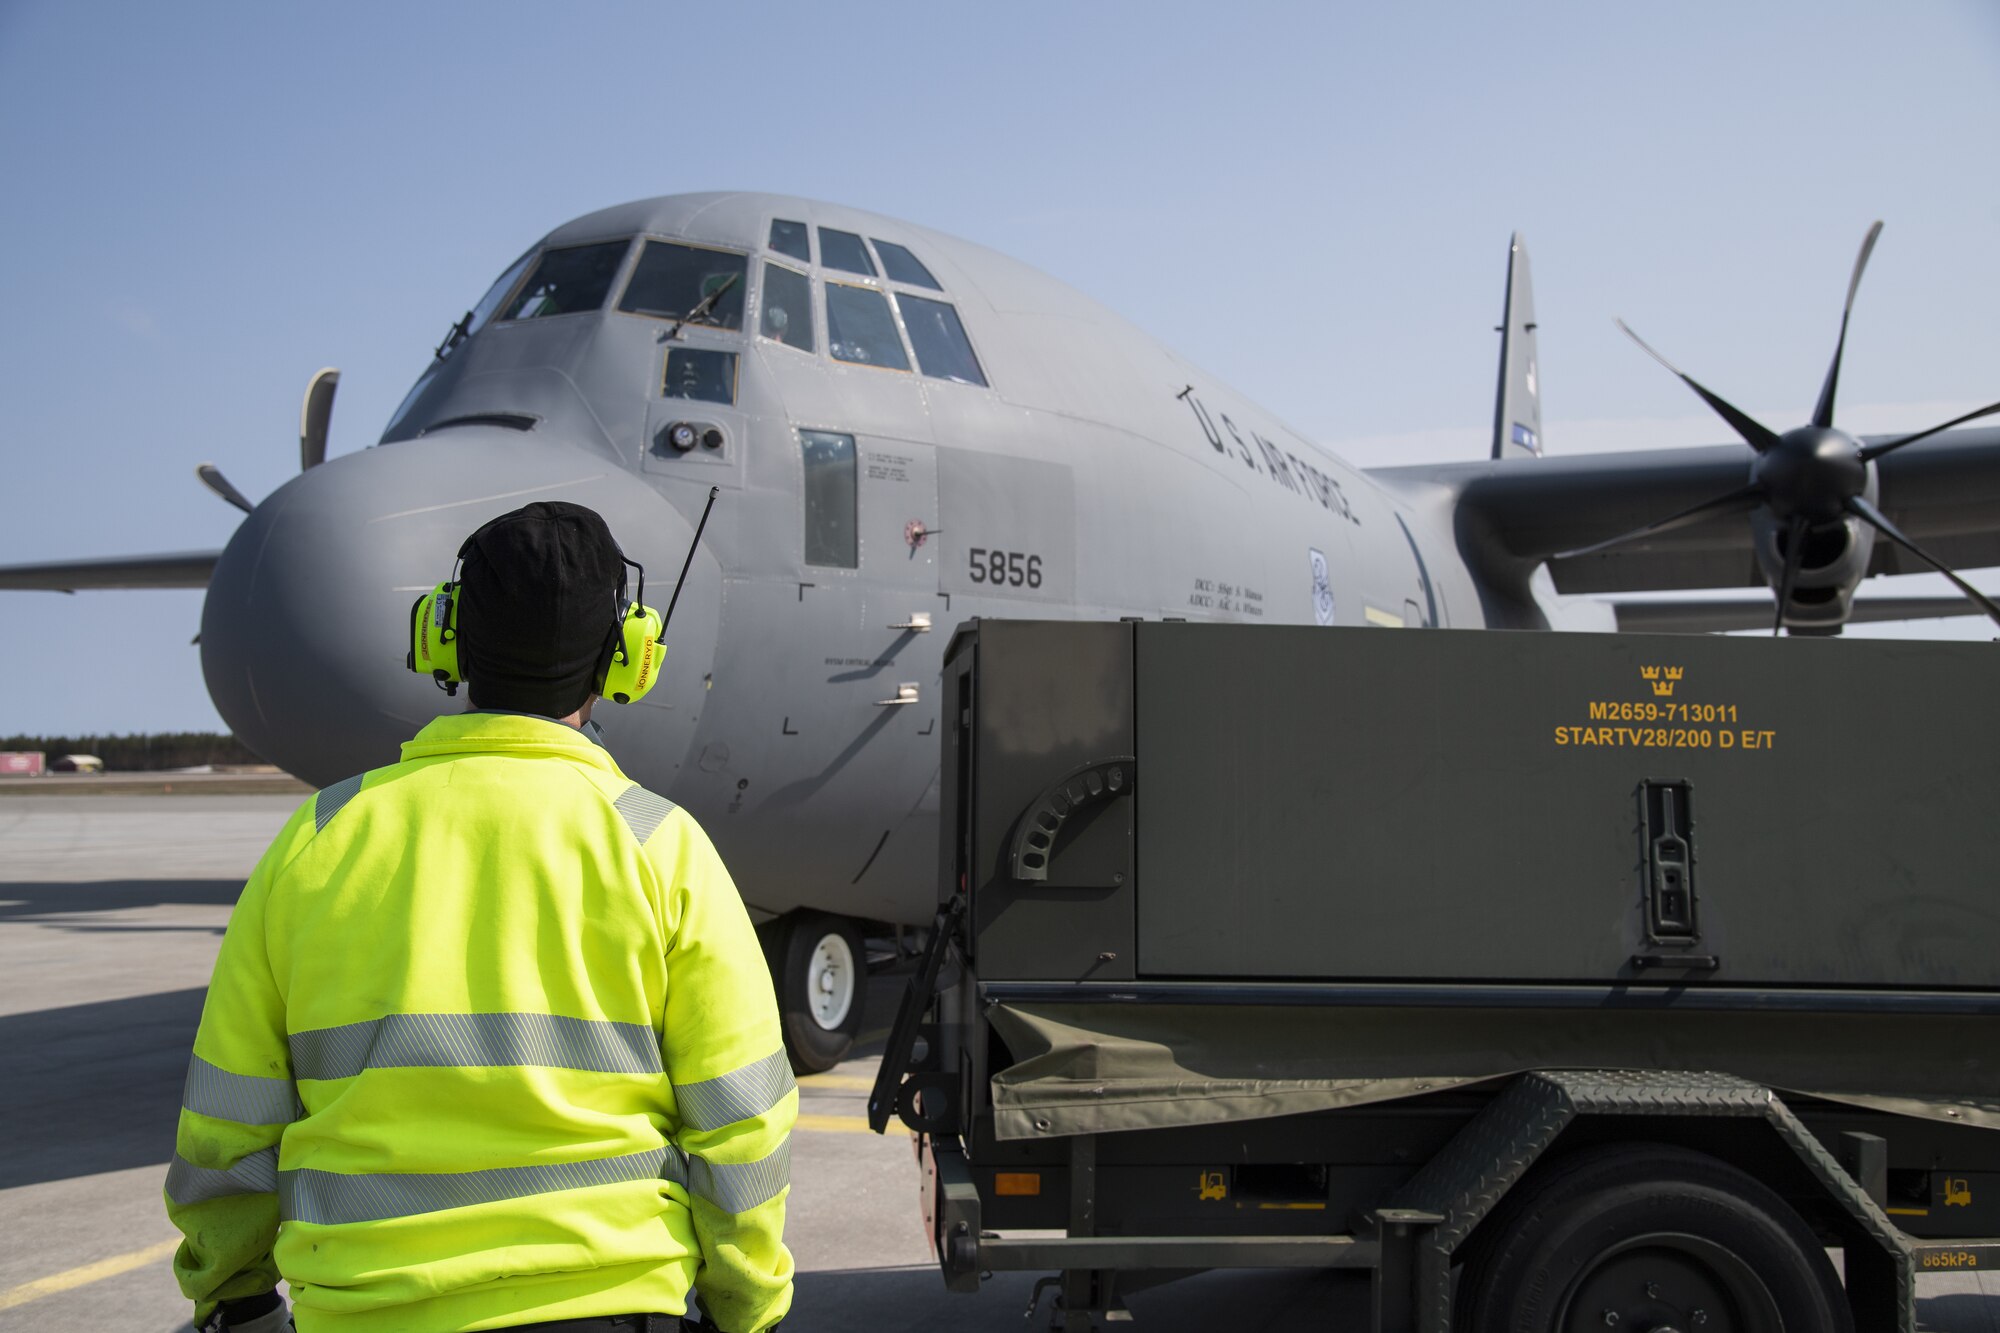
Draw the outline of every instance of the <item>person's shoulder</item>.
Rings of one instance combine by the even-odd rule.
[[[424,770],[438,767],[441,761],[432,756],[379,766],[327,783],[304,802],[287,826],[286,834],[299,836],[304,844],[331,830],[348,831],[366,822],[366,818],[344,813],[353,810],[365,810],[377,803],[383,790]],[[407,799],[421,799],[436,792],[421,793],[405,789]]]
[[[613,795],[612,804],[643,850],[653,854],[670,856],[678,849],[691,845],[706,849],[711,846],[709,839],[692,813],[669,798],[642,785],[628,781]]]
[[[435,766],[435,761],[405,759],[396,763],[380,766],[341,778],[322,787],[303,805],[301,813],[308,818],[311,833],[316,835],[325,831],[366,792],[373,793],[400,777]]]
[[[320,789],[307,804],[310,812],[312,831],[316,834],[324,830],[360,793],[370,776],[370,771],[341,779]]]
[[[683,865],[691,860],[720,860],[714,844],[692,812],[668,798],[630,780],[613,799],[613,805],[638,843],[643,855],[662,867]]]
[[[282,873],[297,859],[340,811],[348,805],[359,791],[367,774],[361,774],[337,781],[315,792],[296,807],[266,850],[258,868],[266,876]]]

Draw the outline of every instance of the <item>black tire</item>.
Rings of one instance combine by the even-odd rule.
[[[812,911],[797,911],[769,926],[766,941],[783,1027],[785,1045],[794,1072],[804,1074],[826,1071],[848,1055],[861,1029],[867,986],[867,959],[859,930],[850,919]]]
[[[1636,1144],[1584,1150],[1540,1168],[1512,1191],[1471,1240],[1458,1286],[1457,1333],[1578,1333],[1582,1330],[1674,1328],[1705,1333],[1852,1333],[1853,1325],[1842,1287],[1820,1244],[1788,1204],[1752,1176],[1711,1156],[1668,1145]]]

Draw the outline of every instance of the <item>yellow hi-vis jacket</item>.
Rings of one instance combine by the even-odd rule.
[[[726,1333],[758,1333],[786,1315],[793,1263],[781,1239],[796,1098],[768,972],[746,911],[712,845],[688,814],[625,778],[610,755],[572,727],[520,714],[472,713],[437,718],[402,748],[402,762],[325,788],[295,814],[249,878],[225,933],[195,1044],[165,1196],[185,1239],[174,1265],[201,1321],[217,1303],[289,1283],[299,1333],[442,1333],[602,1315],[683,1312],[691,1284]]]

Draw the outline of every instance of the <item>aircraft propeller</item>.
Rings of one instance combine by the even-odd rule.
[[[213,463],[204,462],[196,467],[196,474],[202,483],[221,498],[246,513],[252,512],[254,506],[220,471]]]
[[[334,397],[340,378],[339,369],[322,368],[311,378],[301,409],[300,449],[301,471],[306,471],[324,462]]]
[[[1842,530],[1850,517],[1863,522],[1946,577],[2000,625],[2000,607],[1908,537],[1878,509],[1869,496],[1874,480],[1872,464],[1882,456],[1945,430],[2000,411],[1999,401],[1922,431],[1866,446],[1834,426],[1834,406],[1846,335],[1859,282],[1884,224],[1878,220],[1868,230],[1852,270],[1836,348],[1810,424],[1781,433],[1770,430],[1672,364],[1619,319],[1618,327],[1665,368],[1683,381],[1737,432],[1754,453],[1749,484],[1607,540],[1556,555],[1557,559],[1590,555],[1636,539],[1677,528],[1722,511],[1747,512],[1763,507],[1781,528],[1782,568],[1776,581],[1777,605],[1773,634],[1781,633],[1811,537]]]
[[[325,460],[333,403],[340,376],[338,368],[323,368],[311,378],[301,408],[300,431],[301,472],[309,470]],[[216,495],[246,513],[251,512],[254,506],[221,472],[214,464],[205,462],[196,467],[197,478]]]

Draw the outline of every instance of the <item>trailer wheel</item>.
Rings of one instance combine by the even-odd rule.
[[[1458,1289],[1459,1333],[1595,1333],[1614,1328],[1623,1333],[1853,1333],[1843,1290],[1819,1243],[1788,1204],[1753,1177],[1710,1156],[1668,1145],[1646,1144],[1592,1149],[1558,1160],[1517,1187],[1471,1241]]]
[[[830,1069],[848,1054],[861,1028],[867,982],[866,954],[858,929],[848,918],[801,910],[788,915],[771,926],[766,942],[781,1014],[785,1044],[794,1071],[803,1075]]]

